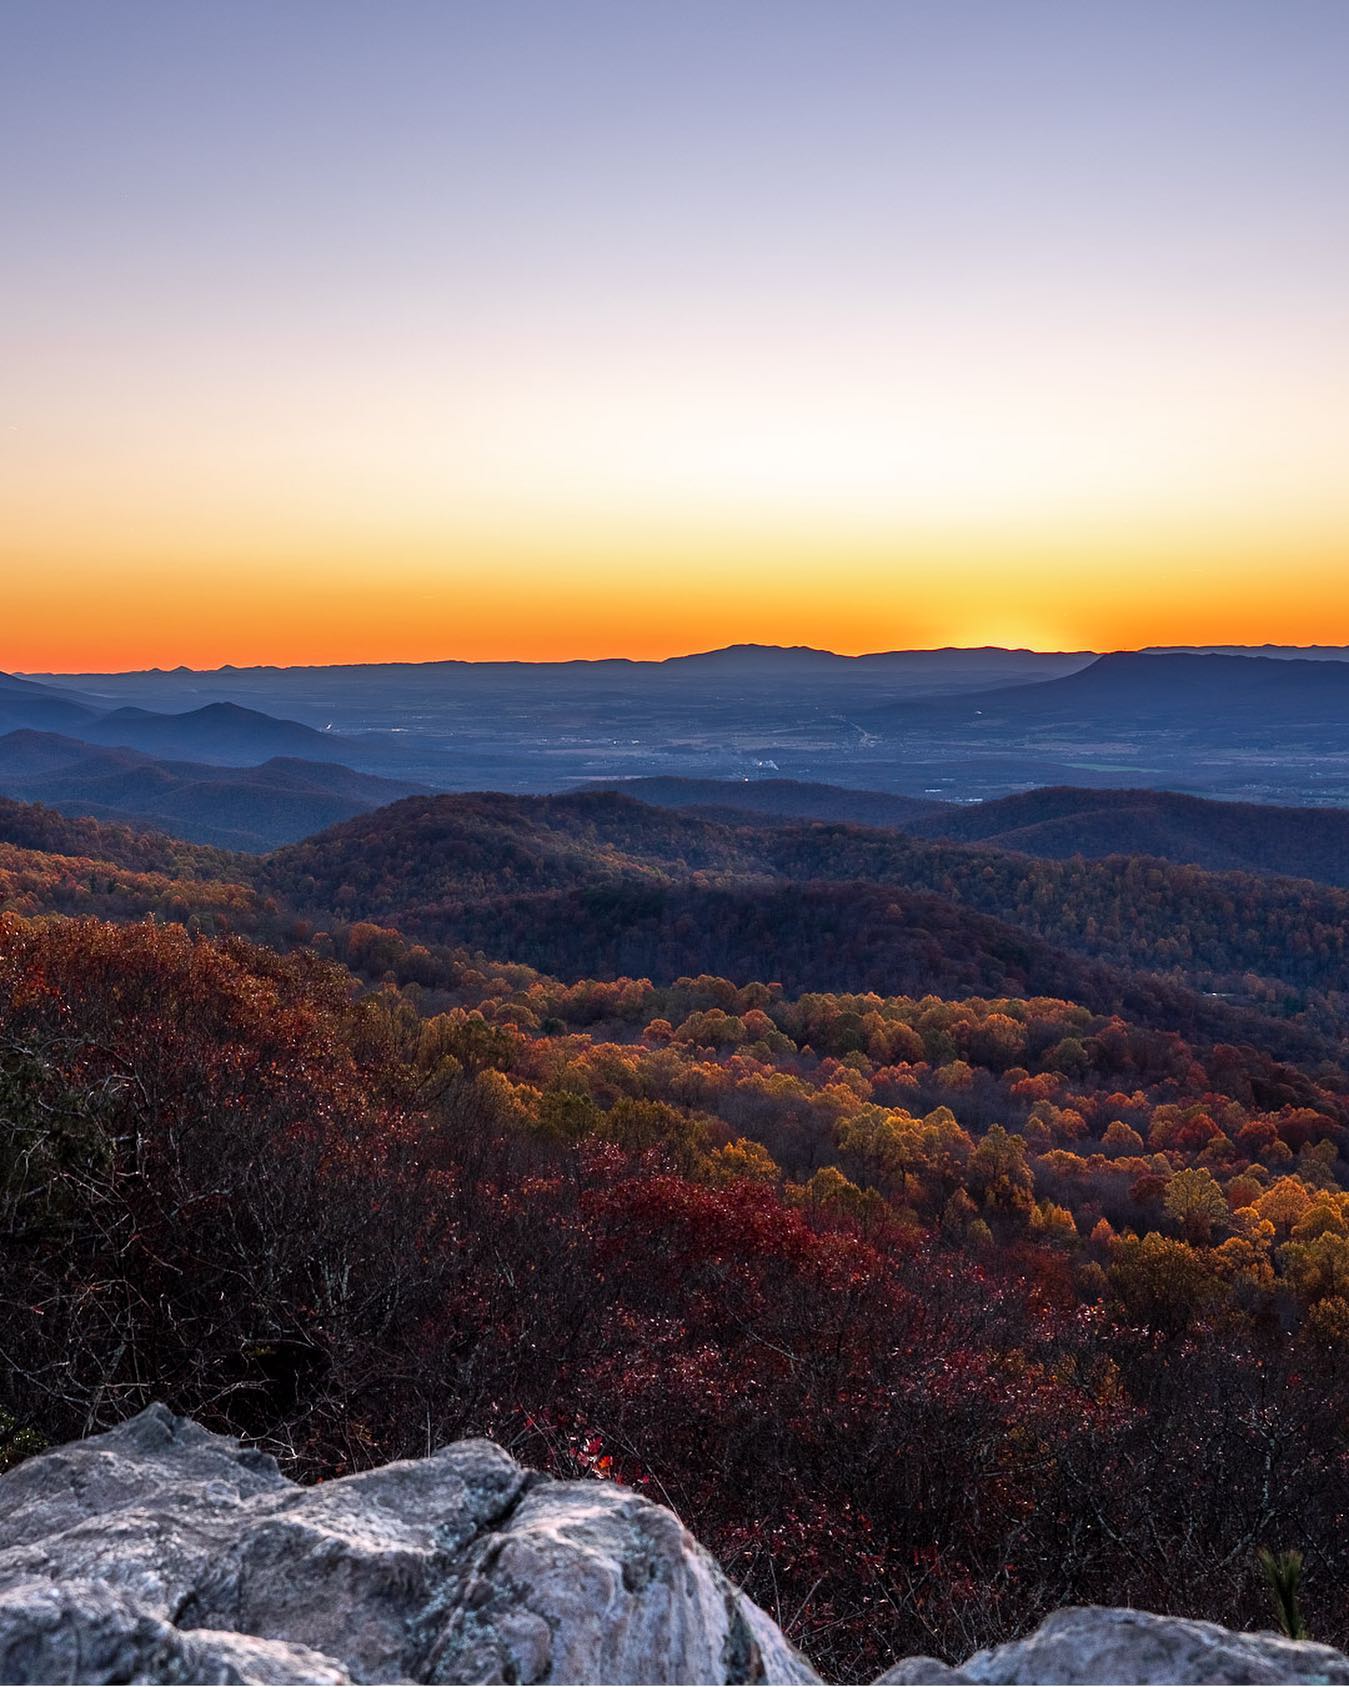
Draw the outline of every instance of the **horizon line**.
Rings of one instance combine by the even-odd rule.
[[[572,668],[617,666],[656,668],[711,657],[745,653],[812,656],[848,663],[874,661],[892,657],[961,654],[995,654],[1099,658],[1103,655],[1281,651],[1308,652],[1337,650],[1349,652],[1349,645],[1277,643],[1270,641],[1258,645],[1227,642],[1130,646],[1106,650],[1049,648],[989,644],[900,647],[849,653],[803,644],[787,645],[740,641],[729,644],[657,657],[604,656],[548,659],[443,657],[418,660],[379,658],[363,661],[274,663],[228,663],[199,668],[186,664],[119,669],[7,669],[13,677],[33,680],[180,674],[207,675],[227,673],[309,671],[324,669],[464,667]]]

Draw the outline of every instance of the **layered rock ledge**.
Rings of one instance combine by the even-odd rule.
[[[557,1481],[525,1470],[489,1441],[464,1441],[427,1457],[306,1488],[287,1480],[271,1458],[154,1406],[106,1434],[32,1458],[0,1479],[0,1682],[343,1683],[813,1683],[819,1679],[767,1615],[740,1592],[670,1512],[629,1491],[605,1483]],[[881,1679],[888,1682],[1349,1683],[1349,1658],[1330,1648],[1129,1610],[1059,1611],[1029,1638],[983,1651],[956,1668],[928,1659],[905,1659]]]

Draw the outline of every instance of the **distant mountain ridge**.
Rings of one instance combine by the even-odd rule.
[[[1178,719],[1188,726],[1202,724],[1205,714],[1214,711],[1225,722],[1257,716],[1264,725],[1310,721],[1349,720],[1349,663],[1242,655],[1107,653],[1077,671],[1038,682],[983,691],[976,696],[895,704],[889,712],[921,710],[980,717],[985,720],[1106,719],[1113,727],[1125,729],[1136,723]]]
[[[416,785],[353,771],[340,764],[277,756],[255,766],[231,766],[152,755],[119,745],[103,746],[56,734],[21,730],[0,737],[0,792],[28,802],[40,802],[63,813],[148,826],[197,842],[235,850],[264,851],[421,790]]]
[[[430,787],[534,792],[623,782],[632,777],[767,777],[971,803],[1046,785],[1171,789],[1258,803],[1349,804],[1349,661],[1266,654],[1043,653],[1000,650],[891,651],[850,658],[815,649],[744,645],[657,662],[389,664],[92,677],[62,695],[24,681],[0,690],[0,730],[29,727],[172,758],[254,766],[279,755],[336,762]],[[855,817],[894,824],[895,813]]]
[[[423,672],[438,669],[489,672],[526,669],[551,670],[598,668],[667,669],[681,666],[794,665],[844,666],[919,663],[977,665],[1006,658],[1033,668],[1058,668],[1071,663],[1085,665],[1098,654],[1091,651],[1034,651],[1026,648],[989,645],[895,648],[849,655],[807,645],[787,646],[748,641],[660,658],[622,656],[547,660],[442,658],[427,661],[243,666],[228,663],[214,669],[195,669],[185,666],[66,676],[53,673],[24,676],[23,683],[64,684],[69,676],[109,682],[147,680],[169,683],[190,679],[207,679],[216,675]]]
[[[1349,661],[1349,645],[1316,645],[1298,646],[1267,643],[1260,645],[1236,645],[1232,644],[1156,646],[1145,647],[1138,653],[1147,655],[1192,654],[1247,655],[1278,659]]]
[[[287,754],[314,760],[341,760],[341,746],[327,735],[297,721],[282,718],[227,700],[216,700],[183,712],[152,711],[136,705],[111,706],[95,697],[0,673],[0,731],[25,730],[61,732],[86,742],[244,765],[268,755]]]
[[[216,702],[179,714],[161,714],[135,707],[121,707],[93,721],[83,735],[91,742],[132,748],[163,755],[194,757],[223,764],[246,764],[255,761],[259,754],[302,756],[310,760],[340,760],[342,747],[324,734],[298,722],[281,719],[233,703]]]
[[[52,731],[78,729],[98,718],[97,709],[79,695],[0,672],[0,731],[29,727]]]

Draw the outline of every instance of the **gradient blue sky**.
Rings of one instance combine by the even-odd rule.
[[[0,620],[0,667],[455,655],[656,654],[745,636],[848,647],[992,640],[1099,647],[1178,639],[1349,639],[1349,4],[1328,1],[746,0],[544,4],[10,0],[0,11],[0,204],[5,240],[0,327],[0,558],[12,612]]]

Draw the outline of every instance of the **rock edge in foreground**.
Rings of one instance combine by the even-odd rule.
[[[816,1683],[819,1678],[763,1611],[735,1587],[671,1512],[628,1490],[606,1483],[557,1481],[526,1470],[490,1441],[463,1441],[428,1456],[306,1488],[285,1479],[271,1458],[155,1405],[112,1431],[32,1458],[0,1480],[0,1682],[319,1683]],[[1331,1648],[1124,1609],[1059,1610],[1028,1637],[981,1652],[954,1668],[926,1658],[906,1658],[880,1678],[886,1683],[1349,1683],[1349,1658]]]
[[[486,1441],[462,1441],[429,1456],[305,1488],[285,1479],[272,1459],[155,1405],[112,1431],[32,1458],[0,1480],[0,1681],[329,1682],[815,1682],[819,1679],[767,1616],[737,1589],[671,1512],[624,1488],[596,1481],[559,1482],[524,1470],[502,1449]]]

